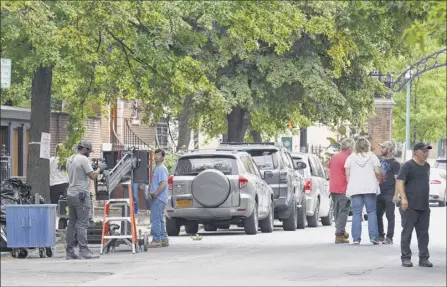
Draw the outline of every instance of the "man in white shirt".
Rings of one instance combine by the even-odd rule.
[[[51,204],[58,204],[58,201],[61,195],[66,196],[66,193],[69,183],[68,175],[65,169],[61,169],[59,166],[59,158],[58,154],[60,149],[61,143],[56,146],[55,156],[50,158],[50,198]]]

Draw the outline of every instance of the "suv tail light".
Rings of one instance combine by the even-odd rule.
[[[312,183],[311,179],[306,179],[305,182],[305,193],[311,193],[312,189]]]
[[[242,176],[239,176],[239,188],[242,189],[247,186],[248,182],[248,179]]]
[[[169,175],[168,182],[168,190],[171,191],[173,190],[173,180],[174,176],[172,174],[170,177]]]
[[[431,179],[430,184],[441,184],[441,181],[439,180],[432,180]]]

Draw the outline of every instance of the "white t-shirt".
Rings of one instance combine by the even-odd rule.
[[[50,160],[50,186],[52,186],[67,183],[69,182],[68,176],[67,172],[59,169],[58,166],[59,162],[59,158],[57,157],[51,157]]]
[[[381,167],[380,162],[377,156],[374,153],[370,152],[366,154],[358,154],[352,153],[347,159],[345,163],[345,168],[349,168],[350,170],[349,182],[348,183],[346,195],[349,197],[360,194],[380,194],[380,190],[379,183],[375,174],[374,167]]]

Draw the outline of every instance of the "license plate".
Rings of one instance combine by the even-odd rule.
[[[192,207],[192,200],[186,199],[188,200],[177,200],[176,203],[176,207]]]

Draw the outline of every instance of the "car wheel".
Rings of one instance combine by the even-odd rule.
[[[307,219],[308,223],[308,227],[318,227],[319,219],[319,218],[320,200],[318,199],[315,209],[314,214],[313,216],[308,216]]]
[[[295,195],[293,195],[289,208],[291,208],[291,212],[289,217],[287,219],[283,220],[283,230],[286,231],[295,231],[297,228],[297,207]]]
[[[322,217],[321,220],[323,226],[331,226],[333,222],[333,212],[334,214],[333,207],[333,203],[331,199],[330,199],[331,201],[330,206],[329,213],[327,217]]]
[[[270,211],[268,215],[265,219],[261,220],[259,224],[262,233],[272,233],[274,229],[274,207],[273,200],[271,200],[270,207]]]
[[[208,232],[208,231],[210,232],[217,231],[217,226],[216,226],[212,224],[205,224],[204,226],[204,230]]]
[[[166,229],[168,236],[178,236],[180,232],[180,226],[176,218],[167,218],[166,221]]]
[[[297,209],[297,229],[305,229],[306,227],[306,201],[304,195],[302,198],[302,202],[301,207]]]
[[[188,222],[185,226],[185,230],[187,234],[193,234],[191,235],[197,234],[198,230],[199,227],[197,222]]]
[[[245,218],[244,223],[244,229],[246,234],[249,235],[253,235],[257,234],[259,225],[258,218],[258,206],[257,202],[254,202],[254,205],[253,212],[249,217]]]

